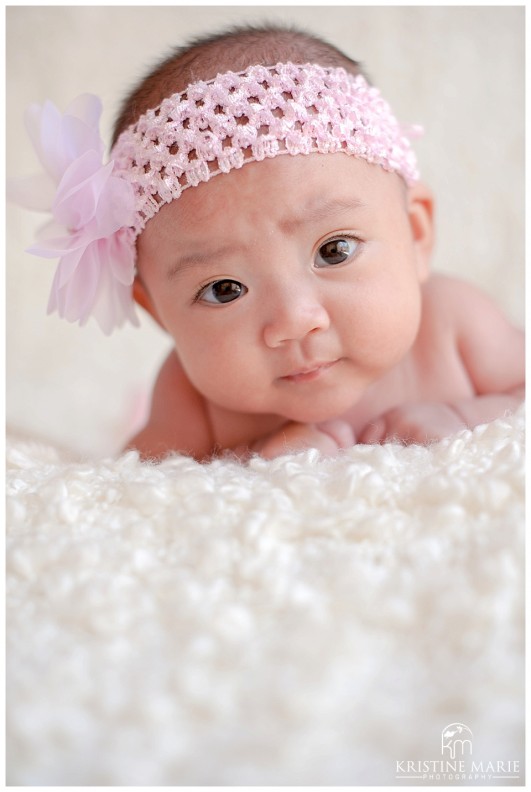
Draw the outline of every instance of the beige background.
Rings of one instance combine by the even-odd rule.
[[[121,97],[169,49],[192,37],[240,22],[282,21],[295,23],[323,36],[366,65],[370,77],[380,87],[402,122],[423,124],[427,134],[416,145],[423,177],[436,192],[438,215],[438,244],[433,266],[439,271],[458,273],[489,291],[516,322],[523,323],[524,223],[524,9],[520,7],[243,7],[194,7],[12,7],[7,9],[7,176],[30,175],[37,165],[21,120],[29,102],[51,99],[62,109],[79,93],[92,92],[103,97],[103,133],[106,141]],[[151,383],[167,349],[167,340],[148,318],[142,317],[142,330],[125,329],[106,339],[93,322],[84,330],[44,313],[55,264],[23,253],[43,218],[10,206],[7,210],[7,415],[9,428],[65,446],[86,456],[115,453],[144,408]]]

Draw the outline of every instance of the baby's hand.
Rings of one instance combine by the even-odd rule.
[[[324,456],[335,456],[339,450],[353,446],[356,442],[353,431],[348,422],[338,419],[317,424],[306,424],[295,422],[288,422],[278,431],[258,441],[252,445],[251,450],[257,452],[263,457],[269,459],[285,454],[316,447]]]
[[[381,443],[385,440],[397,439],[409,443],[418,443],[422,444],[439,440],[465,428],[466,424],[455,409],[443,403],[422,402],[422,403],[405,404],[390,410],[370,421],[359,436],[359,442],[367,444]]]

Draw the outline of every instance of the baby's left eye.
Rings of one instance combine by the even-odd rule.
[[[332,239],[320,246],[316,255],[315,262],[315,267],[326,267],[343,263],[355,253],[360,242],[352,238],[344,237],[339,238]]]

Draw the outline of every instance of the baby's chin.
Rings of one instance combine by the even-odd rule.
[[[313,405],[308,405],[300,404],[296,408],[283,410],[279,414],[287,420],[308,424],[317,424],[333,420],[344,417],[345,413],[352,407],[355,400],[351,397],[348,399],[339,399],[331,400],[330,403],[322,405],[317,404]]]
[[[278,419],[306,424],[316,424],[341,418],[352,409],[353,405],[363,396],[364,388],[360,383],[349,383],[320,390],[312,384],[300,386],[295,385],[290,393],[272,394],[263,398],[252,398],[246,399],[244,395],[240,400],[217,399],[210,396],[209,402],[222,409],[238,414],[253,416],[263,416],[266,422],[273,423]]]

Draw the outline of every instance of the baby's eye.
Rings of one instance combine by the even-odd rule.
[[[247,287],[236,281],[227,279],[214,282],[201,289],[195,300],[215,304],[223,304],[231,302],[244,295],[247,291]]]
[[[359,243],[356,239],[347,237],[342,237],[329,240],[320,246],[316,255],[315,264],[316,267],[326,267],[343,263],[355,253]]]

